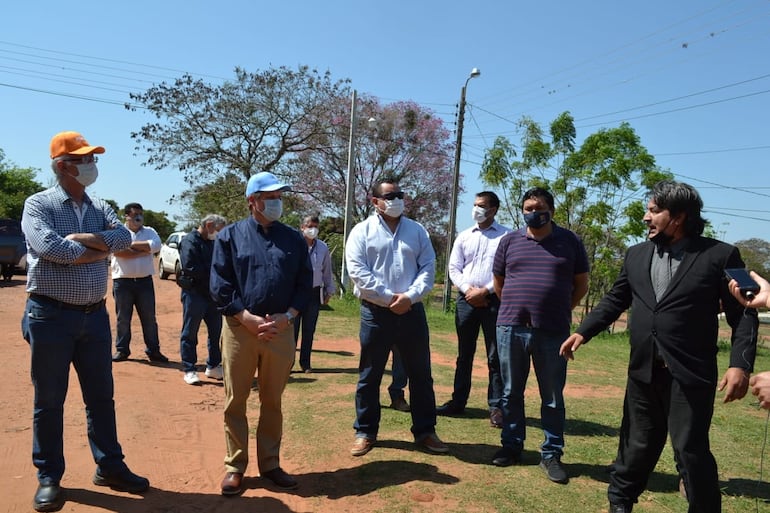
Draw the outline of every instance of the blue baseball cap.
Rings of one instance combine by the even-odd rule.
[[[245,194],[247,198],[251,195],[258,192],[285,191],[291,191],[291,187],[289,185],[280,183],[274,175],[268,172],[260,172],[251,176],[248,181]]]

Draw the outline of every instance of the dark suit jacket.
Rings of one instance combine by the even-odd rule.
[[[730,366],[752,371],[755,357],[758,321],[756,310],[743,308],[729,292],[724,274],[724,268],[744,267],[738,249],[728,244],[705,237],[694,237],[690,241],[680,264],[668,288],[660,301],[656,301],[650,276],[650,267],[655,245],[650,240],[632,247],[627,252],[620,275],[609,292],[583,321],[577,331],[588,340],[603,330],[618,318],[621,313],[630,307],[629,322],[631,352],[628,371],[630,377],[647,383],[651,382],[654,359],[654,343],[674,378],[686,386],[715,386],[717,381],[717,361],[718,316],[721,306],[732,329]]]

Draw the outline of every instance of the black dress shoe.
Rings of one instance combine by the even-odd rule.
[[[454,401],[451,400],[436,408],[436,414],[439,415],[444,416],[459,415],[464,413],[465,407],[460,405]]]
[[[119,362],[128,360],[129,354],[120,351],[116,351],[112,356],[112,361],[115,362]]]
[[[42,512],[49,512],[61,510],[65,502],[64,492],[58,484],[51,484],[45,485],[41,484],[38,487],[33,500],[33,507],[35,511]]]
[[[266,478],[273,482],[277,486],[284,489],[294,489],[298,487],[298,482],[292,477],[279,467],[266,472],[261,473],[262,477]]]
[[[495,453],[492,460],[492,465],[503,467],[512,465],[521,461],[521,453],[509,447],[503,447]]]
[[[148,359],[153,362],[164,363],[168,363],[169,359],[158,350],[148,353],[147,352]]]
[[[101,474],[98,468],[93,477],[93,484],[100,486],[108,486],[113,489],[119,491],[123,491],[133,493],[138,493],[146,491],[149,487],[149,479],[136,475],[127,468],[114,474],[105,475]]]
[[[243,490],[243,473],[233,472],[227,472],[221,484],[221,495],[230,496],[241,494]]]

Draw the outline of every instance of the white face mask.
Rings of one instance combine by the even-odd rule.
[[[86,164],[80,164],[76,165],[78,172],[78,176],[74,177],[77,181],[85,187],[89,186],[95,182],[98,176],[98,169],[95,163],[91,162]]]
[[[404,203],[403,199],[396,198],[392,200],[383,200],[385,204],[385,208],[381,212],[386,215],[390,217],[396,218],[402,215],[404,208]]]
[[[487,218],[487,213],[488,209],[482,208],[484,207],[474,206],[472,210],[472,217],[475,222],[480,224],[484,222]]]
[[[276,221],[281,218],[282,212],[282,201],[279,197],[278,199],[266,199],[262,200],[264,204],[264,208],[261,213],[270,221]]]
[[[319,229],[316,227],[308,227],[310,228],[305,228],[303,231],[303,235],[309,239],[315,239],[318,235]]]

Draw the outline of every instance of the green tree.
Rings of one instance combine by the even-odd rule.
[[[0,148],[0,192],[0,217],[20,220],[22,215],[24,202],[26,198],[35,193],[44,190],[43,186],[35,180],[36,173],[36,169],[32,168],[21,168],[5,159],[5,153]]]
[[[153,113],[158,121],[145,124],[140,131],[130,134],[137,144],[135,151],[149,155],[144,164],[157,168],[176,167],[182,171],[187,182],[193,186],[214,183],[217,178],[233,174],[245,182],[253,173],[263,171],[276,172],[276,167],[288,155],[309,150],[315,137],[327,131],[333,108],[339,98],[347,95],[346,81],[332,81],[329,71],[323,74],[301,65],[296,71],[282,66],[253,74],[236,67],[234,80],[216,86],[184,74],[172,84],[162,83],[140,94],[130,94],[131,100]],[[130,103],[126,109],[135,109]]]
[[[763,276],[770,277],[770,242],[763,239],[755,238],[745,240],[737,241],[734,245],[739,248],[747,269],[753,270]]]
[[[372,186],[386,176],[395,178],[407,195],[405,206],[406,215],[419,221],[432,233],[445,233],[446,211],[446,199],[450,194],[452,179],[451,168],[453,147],[449,141],[449,134],[442,121],[430,110],[411,101],[400,101],[382,105],[376,97],[362,95],[357,102],[358,125],[355,132],[355,158],[353,162],[354,197],[352,217],[355,223],[371,215],[373,207],[369,199]],[[330,216],[344,218],[348,171],[350,126],[350,100],[341,97],[336,106],[335,116],[329,119],[327,131],[316,138],[312,149],[295,155],[284,164],[295,176],[294,190],[300,193],[306,208],[325,213]]]
[[[502,141],[495,146],[506,151],[497,156],[497,161],[489,154],[481,173],[482,182],[492,186],[506,185],[507,205],[512,206],[511,217],[517,219],[521,195],[525,189],[534,186],[546,187],[554,195],[556,206],[555,222],[579,234],[585,245],[591,266],[590,285],[585,304],[586,312],[605,294],[617,275],[621,259],[629,243],[643,236],[645,229],[642,217],[646,208],[644,201],[647,191],[655,182],[673,175],[656,167],[654,159],[641,144],[639,137],[626,122],[616,128],[602,129],[587,137],[578,148],[573,117],[565,111],[550,124],[548,137],[539,125],[530,118],[525,117],[518,123],[522,132],[521,159],[500,163],[511,155],[511,147]],[[495,164],[487,167],[487,162]]]

